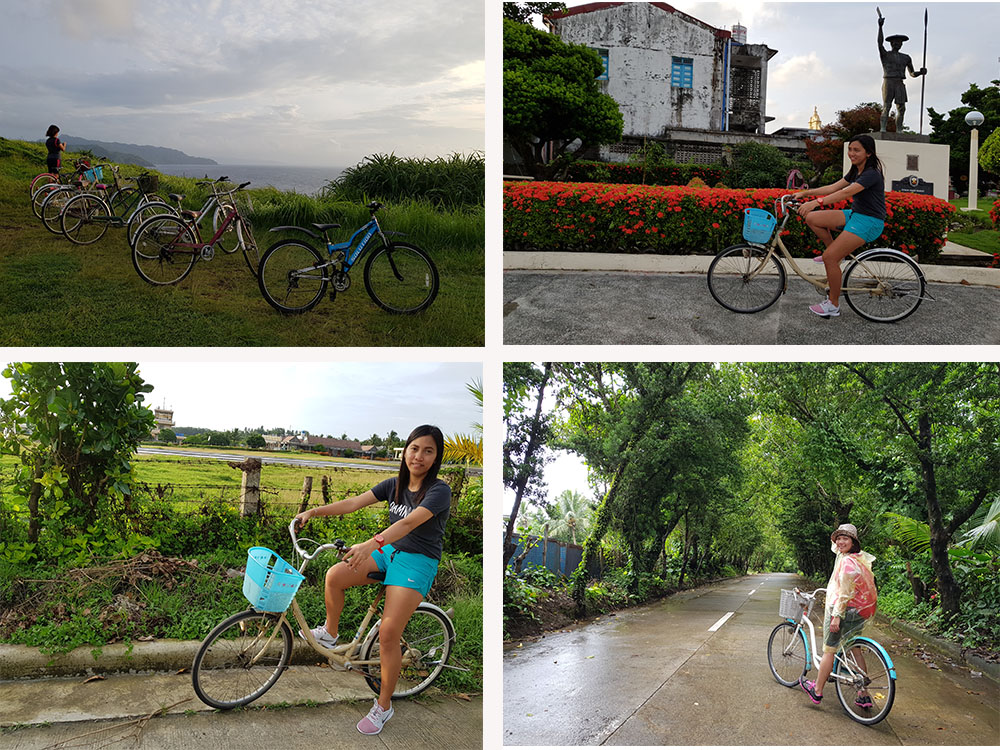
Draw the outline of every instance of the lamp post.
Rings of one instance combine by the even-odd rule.
[[[966,114],[965,121],[971,128],[970,154],[968,207],[963,210],[971,211],[978,209],[978,127],[983,124],[985,119],[981,112],[973,110]]]

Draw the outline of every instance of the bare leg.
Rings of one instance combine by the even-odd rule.
[[[866,675],[868,672],[864,655],[862,650],[855,648],[851,652],[854,659],[857,664]],[[859,696],[866,695],[869,693],[865,687],[859,692]]]
[[[834,238],[830,230],[842,229],[846,223],[846,218],[842,210],[814,210],[806,215],[805,222],[827,248],[833,243]]]
[[[369,572],[375,572],[378,568],[375,560],[369,557],[360,567],[358,571],[351,570],[347,563],[341,562],[328,569],[325,579],[325,594],[326,616],[325,625],[327,632],[334,636],[338,634],[339,621],[345,602],[345,589],[349,587],[375,583],[373,579],[367,577]]]
[[[423,599],[423,595],[417,590],[396,586],[388,586],[379,631],[381,684],[378,702],[383,711],[391,707],[391,699],[400,675],[402,656],[400,641],[404,629],[410,618]]]
[[[844,231],[828,246],[822,257],[826,269],[829,288],[829,300],[834,305],[839,306],[839,298],[842,285],[842,272],[839,264],[847,255],[865,244],[865,240],[850,232]]]
[[[832,669],[835,656],[835,652],[825,652],[821,660],[818,674],[815,685],[815,692],[817,697],[822,696],[823,687],[832,672]]]

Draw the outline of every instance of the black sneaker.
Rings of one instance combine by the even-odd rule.
[[[807,693],[814,704],[820,704],[822,700],[822,695],[817,695],[815,691],[815,682],[805,680],[804,678],[800,678],[799,683],[803,690]]]

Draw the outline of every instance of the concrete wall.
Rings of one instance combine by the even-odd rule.
[[[950,146],[944,145],[902,140],[879,139],[877,134],[872,134],[876,139],[876,153],[883,165],[886,191],[890,191],[893,180],[901,180],[912,175],[933,184],[934,197],[948,200]],[[843,168],[845,174],[850,168],[850,162],[847,155],[848,144],[844,143]],[[907,169],[907,163],[910,156],[917,156],[918,169]]]
[[[718,37],[715,29],[681,13],[670,13],[647,3],[627,3],[620,6],[591,11],[552,20],[555,30],[564,41],[609,51],[609,80],[600,82],[605,91],[617,101],[624,118],[624,134],[640,136],[659,136],[672,127],[720,130],[723,123],[722,110],[724,83],[723,54],[727,39]],[[679,88],[671,85],[673,56],[693,59],[693,88]]]

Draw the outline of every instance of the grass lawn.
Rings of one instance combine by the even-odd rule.
[[[990,228],[985,228],[979,231],[949,231],[948,240],[959,245],[995,255],[1000,254],[1000,231]],[[962,213],[972,216],[988,225],[990,223],[989,212],[997,198],[989,197],[979,197],[977,204],[979,211],[966,212],[962,209],[968,208],[968,198],[953,199],[949,202]]]
[[[362,268],[356,266],[350,289],[320,303],[313,311],[297,316],[281,316],[266,303],[240,252],[197,263],[186,280],[175,286],[154,287],[141,280],[133,267],[124,230],[111,228],[95,245],[79,246],[49,232],[30,211],[27,189],[32,176],[42,170],[30,158],[13,153],[0,158],[0,346],[482,346],[484,342],[485,299],[484,224],[483,211],[461,214],[388,206],[378,215],[385,229],[408,233],[408,240],[426,249],[440,270],[440,290],[431,308],[417,315],[393,315],[378,309],[364,290]],[[334,203],[330,220],[356,227],[357,206],[339,211]],[[262,252],[278,238],[255,223],[255,235]]]

